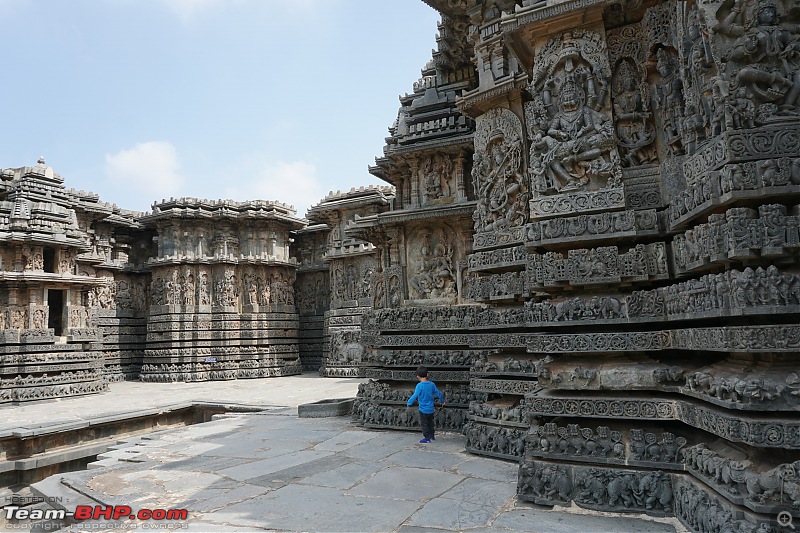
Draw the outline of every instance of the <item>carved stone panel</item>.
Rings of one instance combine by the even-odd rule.
[[[529,171],[532,187],[531,214],[536,218],[576,212],[581,204],[595,208],[619,208],[620,202],[609,197],[607,190],[618,188],[622,179],[621,160],[617,149],[608,89],[612,76],[605,38],[601,28],[566,31],[536,45],[536,56],[529,91],[533,100],[525,105],[525,115],[530,143],[530,156]],[[567,195],[563,200],[555,199],[546,204],[540,197]]]
[[[478,118],[475,136],[475,150],[472,176],[478,202],[473,218],[475,222],[475,248],[491,244],[505,244],[515,241],[515,228],[521,228],[527,220],[527,205],[529,198],[528,180],[524,174],[525,163],[523,134],[520,120],[511,110],[498,108],[490,111]],[[494,239],[482,240],[478,236],[485,234],[494,235]]]

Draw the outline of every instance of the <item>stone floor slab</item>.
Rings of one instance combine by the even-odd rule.
[[[457,501],[447,498],[437,498],[426,503],[424,507],[412,516],[408,523],[413,526],[443,529],[450,531],[461,531],[470,530],[477,527],[484,527],[488,526],[497,513],[497,509],[491,506],[463,501]]]
[[[193,499],[185,501],[182,505],[185,508],[190,508],[194,512],[207,512],[222,508],[238,502],[247,500],[261,495],[267,493],[269,489],[255,485],[248,484],[238,486],[232,489],[218,489],[216,490],[212,487],[193,496]]]
[[[484,458],[477,458],[472,456],[457,466],[455,471],[459,474],[488,480],[506,482],[512,482],[516,484],[518,476],[519,465],[518,463],[499,460],[488,460]]]
[[[236,480],[243,481],[259,477],[286,469],[303,463],[332,455],[332,452],[314,451],[299,451],[238,466],[218,471],[221,475],[229,477]]]
[[[337,468],[305,478],[301,483],[306,484],[319,486],[349,489],[379,471],[388,468],[386,464],[381,462],[363,461],[358,461],[352,459],[353,462]]]
[[[489,481],[473,478],[467,478],[447,492],[443,497],[449,499],[461,502],[484,505],[501,508],[512,503],[516,500],[516,482],[512,483],[505,483]]]
[[[276,489],[292,483],[298,483],[303,481],[308,477],[327,472],[338,467],[346,465],[354,461],[354,459],[344,456],[332,455],[334,456],[326,455],[321,458],[309,461],[261,476],[249,479],[249,483],[269,488]]]
[[[539,533],[574,533],[578,531],[588,533],[603,533],[607,532],[622,533],[675,533],[676,529],[668,524],[636,518],[596,516],[589,514],[566,513],[548,510],[530,509],[521,509],[505,512],[499,516],[486,531],[535,531]]]
[[[360,484],[351,489],[350,494],[366,496],[387,495],[395,499],[426,500],[440,495],[464,479],[451,473],[419,468],[397,467],[391,467],[380,471]]]
[[[337,452],[371,441],[380,435],[373,433],[360,430],[353,430],[340,433],[334,437],[314,446],[314,449],[318,450],[333,451]]]
[[[323,487],[299,486],[288,486],[267,494],[219,510],[204,520],[214,523],[224,523],[236,526],[260,527],[284,531],[300,531],[333,532],[339,531],[384,532],[394,530],[404,522],[420,507],[419,502],[390,499],[379,497],[366,497],[343,494],[339,489]]]
[[[393,454],[386,459],[387,462],[397,464],[403,466],[442,470],[449,470],[453,468],[458,464],[466,460],[466,457],[458,454],[446,453],[442,453],[427,447],[423,449],[405,450]]]
[[[386,431],[381,433],[380,437],[371,440],[365,443],[347,449],[342,452],[349,456],[359,459],[370,460],[382,460],[400,451],[404,450],[410,445],[408,441],[417,442],[410,439],[406,440],[408,435],[404,436],[395,431]]]

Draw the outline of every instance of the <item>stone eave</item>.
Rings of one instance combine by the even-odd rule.
[[[23,244],[35,244],[65,247],[76,248],[83,252],[90,250],[91,246],[86,243],[83,239],[65,237],[63,234],[42,234],[14,231],[5,232],[0,230],[0,243],[4,243],[11,244],[16,243]]]
[[[497,99],[507,98],[508,93],[515,93],[514,99],[519,98],[520,94],[527,89],[529,83],[527,74],[518,74],[514,76],[509,76],[495,85],[494,87],[484,90],[477,88],[470,93],[466,93],[457,99],[457,104],[460,111],[466,115],[472,117],[478,116],[484,113],[489,109],[497,104]]]
[[[61,274],[25,271],[24,272],[0,271],[0,282],[33,283],[65,284],[70,285],[92,285],[94,286],[107,284],[104,279],[90,276],[86,276],[67,274]]]
[[[462,10],[456,9],[448,5],[448,2],[445,0],[422,0],[425,4],[442,14],[451,17],[465,14]]]
[[[375,253],[376,249],[373,243],[359,240],[361,242],[334,248],[330,248],[326,250],[322,257],[323,261],[327,262],[332,260],[364,255],[371,255]]]
[[[500,33],[507,34],[514,32],[525,26],[546,20],[549,27],[574,27],[589,21],[583,19],[564,21],[565,17],[574,17],[577,13],[580,18],[595,10],[588,9],[595,6],[617,3],[612,0],[568,0],[557,3],[548,2],[542,5],[536,5],[525,8],[517,6],[513,14],[504,15],[500,21]]]
[[[155,225],[173,220],[189,220],[193,219],[204,220],[217,220],[224,219],[233,222],[242,222],[254,220],[275,221],[287,224],[290,230],[300,229],[306,226],[306,220],[274,210],[245,211],[239,212],[227,209],[221,209],[212,211],[197,209],[173,208],[144,216],[138,221],[145,226]]]
[[[310,265],[300,266],[298,269],[298,274],[320,272],[325,272],[329,271],[329,265],[326,263],[322,264]]]
[[[472,148],[474,131],[470,130],[469,132],[460,133],[456,136],[449,136],[445,138],[430,140],[420,140],[407,145],[402,145],[397,148],[391,148],[386,151],[386,158],[389,159],[394,156],[405,155],[412,153],[454,147],[461,145],[465,145],[461,148]]]
[[[144,266],[149,267],[176,265],[202,265],[225,264],[238,264],[297,268],[299,265],[296,259],[291,257],[292,261],[283,261],[276,258],[270,258],[264,259],[251,256],[225,257],[214,257],[194,258],[169,256],[164,258],[150,258]]]
[[[314,217],[316,216],[325,217],[327,212],[336,211],[341,212],[374,205],[383,206],[390,206],[390,199],[385,196],[369,196],[371,197],[351,198],[346,198],[328,201],[313,207],[309,209],[308,216]]]
[[[419,208],[410,210],[408,209],[404,210],[392,211],[366,217],[356,217],[345,229],[345,233],[351,237],[350,231],[357,231],[373,227],[394,225],[411,221],[442,218],[445,219],[466,216],[471,217],[474,211],[476,203],[475,201],[471,201],[462,203]]]
[[[318,223],[311,221],[309,222],[313,222],[306,226],[297,230],[294,230],[293,233],[298,234],[303,234],[314,233],[319,232],[330,231],[330,227],[324,223]]]
[[[383,168],[380,163],[391,164],[390,158],[385,157],[376,158],[376,165],[368,165],[368,172],[372,175],[388,183],[393,186],[397,187],[397,184],[395,183],[386,176],[384,168]]]

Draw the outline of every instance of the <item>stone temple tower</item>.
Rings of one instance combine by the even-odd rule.
[[[375,381],[362,387],[356,418],[369,426],[414,428],[414,421],[394,411],[403,402],[415,363],[440,365],[440,382],[452,381],[458,365],[469,365],[465,433],[469,452],[521,460],[518,497],[540,504],[576,504],[595,509],[675,516],[694,531],[777,531],[779,511],[800,518],[800,329],[800,7],[783,0],[674,1],[604,0],[425,0],[442,14],[438,50],[412,95],[401,98],[401,113],[374,172],[398,187],[393,210],[358,221],[349,229],[378,246],[384,298],[364,323],[363,341],[372,348]],[[464,124],[470,140],[455,154],[458,124]],[[453,92],[452,116],[440,117],[449,87]],[[453,173],[437,171],[446,153],[452,153]],[[452,428],[458,419],[445,410],[439,422]],[[446,67],[464,61],[463,79]],[[460,204],[459,174],[467,201]],[[461,209],[470,209],[466,225]]]
[[[197,381],[278,376],[296,374],[302,371],[299,357],[298,316],[295,305],[294,289],[297,261],[289,255],[289,232],[304,227],[305,222],[297,218],[292,207],[281,203],[264,201],[238,202],[224,200],[212,201],[184,197],[154,204],[152,213],[142,217],[141,223],[157,230],[158,254],[147,262],[151,271],[150,302],[147,326],[147,342],[141,374],[142,381]]]

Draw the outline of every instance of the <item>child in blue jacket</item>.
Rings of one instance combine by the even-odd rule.
[[[434,415],[434,394],[438,397],[442,403],[443,408],[445,405],[444,397],[433,382],[427,379],[427,368],[423,366],[417,367],[417,375],[418,383],[413,394],[408,401],[407,407],[411,407],[417,400],[419,404],[419,415],[423,438],[418,442],[423,443],[428,443],[435,440]]]

